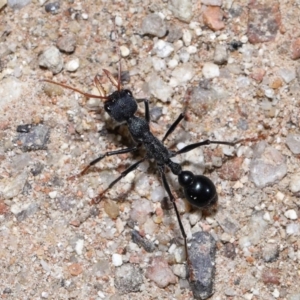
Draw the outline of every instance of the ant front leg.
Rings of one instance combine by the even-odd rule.
[[[144,102],[145,110],[145,119],[147,122],[148,124],[150,121],[150,114],[149,105],[149,101],[150,100],[146,99],[140,98],[142,99],[136,99],[136,100],[138,103],[143,102]]]
[[[112,151],[107,152],[101,155],[97,158],[90,162],[79,174],[75,175],[72,176],[67,179],[72,180],[81,176],[85,174],[89,168],[97,163],[104,158],[108,156],[116,155],[121,154],[132,152],[137,150],[141,145],[141,144],[136,145],[136,146],[118,150]]]

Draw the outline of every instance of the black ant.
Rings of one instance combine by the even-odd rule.
[[[184,114],[182,112],[175,121],[169,128],[161,141],[151,133],[149,125],[150,120],[149,103],[147,99],[136,100],[129,89],[123,89],[121,86],[121,64],[119,60],[118,80],[117,81],[108,70],[102,69],[112,84],[116,87],[116,91],[107,96],[102,86],[98,75],[95,76],[94,82],[100,94],[100,96],[83,92],[67,85],[48,80],[43,81],[55,84],[79,93],[89,98],[96,98],[105,100],[104,105],[105,111],[116,121],[120,123],[125,122],[136,145],[132,147],[107,152],[90,162],[80,173],[70,178],[73,179],[86,173],[89,168],[97,163],[105,157],[132,152],[143,146],[146,152],[145,156],[130,166],[117,177],[108,187],[92,200],[93,205],[101,202],[101,197],[124,177],[137,168],[139,164],[148,159],[154,159],[155,161],[165,189],[174,208],[182,235],[184,239],[184,244],[187,263],[189,271],[189,279],[193,276],[192,270],[189,259],[187,243],[187,236],[184,229],[176,203],[175,198],[172,193],[168,182],[166,178],[166,168],[170,169],[172,173],[176,175],[179,183],[183,189],[186,199],[191,205],[201,209],[211,207],[217,203],[218,197],[215,185],[209,178],[203,175],[196,175],[190,171],[182,170],[181,165],[172,161],[172,158],[180,154],[186,153],[201,146],[212,144],[219,144],[233,146],[243,141],[251,141],[254,139],[249,139],[239,140],[234,142],[206,140],[188,145],[177,151],[170,150],[163,144],[166,140],[184,118]],[[137,101],[144,101],[145,113],[144,119],[135,115],[138,108]]]

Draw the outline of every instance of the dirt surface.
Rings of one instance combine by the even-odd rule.
[[[186,110],[186,118],[166,143],[173,149],[205,139],[231,141],[244,138],[244,142],[233,147],[212,145],[181,155],[177,160],[197,174],[204,172],[215,183],[220,198],[216,214],[202,213],[189,207],[174,176],[169,176],[187,234],[201,230],[210,232],[217,241],[216,268],[213,299],[300,299],[299,193],[300,189],[299,158],[300,151],[299,120],[300,62],[300,5],[299,1],[250,1],[223,1],[221,8],[210,7],[215,1],[192,1],[192,17],[188,20],[180,21],[171,5],[177,1],[62,1],[54,15],[37,1],[15,10],[6,5],[0,11],[0,262],[0,294],[2,299],[193,299],[185,273],[181,236],[174,210],[168,210],[155,197],[160,197],[161,184],[152,162],[143,164],[114,187],[97,206],[91,206],[90,201],[131,164],[138,160],[138,153],[107,157],[81,177],[74,180],[68,180],[101,153],[132,145],[125,127],[114,124],[104,112],[102,102],[41,81],[47,79],[70,85],[88,93],[98,93],[92,82],[96,74],[108,94],[114,88],[102,69],[118,74],[118,47],[122,55],[122,75],[124,87],[130,89],[136,98],[149,98],[153,119],[151,125],[152,133],[161,138],[180,112]],[[143,21],[152,12],[161,16],[170,33],[162,37],[143,35]],[[149,276],[151,262],[156,256],[167,262],[162,269],[172,271],[167,286],[162,287]],[[154,251],[149,253],[133,242],[131,238],[133,227],[155,245]],[[59,50],[55,66],[42,67],[41,56],[52,46]],[[175,49],[164,57],[159,57],[157,45],[159,39],[169,43]],[[136,282],[129,282],[127,289],[121,279],[132,276],[119,270],[125,265],[134,266],[131,270]],[[215,55],[219,44],[227,49],[219,61]],[[143,116],[144,106],[139,103],[139,114]],[[119,32],[116,42],[114,28]],[[79,63],[78,70],[70,71]],[[32,140],[25,139],[33,133]]]

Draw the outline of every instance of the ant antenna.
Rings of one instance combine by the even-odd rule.
[[[121,88],[121,70],[122,72],[121,64],[121,60],[120,43],[119,36],[116,27],[116,15],[113,22],[114,24],[115,41],[117,44],[117,50],[119,61],[118,73],[118,77],[117,86],[116,86],[118,91],[120,92]]]

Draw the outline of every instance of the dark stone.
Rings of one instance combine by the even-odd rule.
[[[22,133],[26,133],[30,132],[31,129],[33,125],[31,124],[21,124],[23,125],[18,125],[16,131]]]
[[[132,241],[138,245],[139,246],[143,248],[144,248],[145,251],[150,253],[154,251],[155,250],[155,246],[152,242],[145,238],[140,235],[138,231],[134,230],[132,232]]]
[[[57,14],[60,7],[60,6],[59,2],[52,2],[45,5],[45,11],[52,14]]]
[[[46,144],[48,143],[50,134],[50,128],[44,125],[38,125],[36,126],[32,126],[28,132],[22,132],[15,138],[14,142],[21,143],[21,148],[23,152],[38,150],[45,150],[46,148]]]
[[[189,252],[188,269],[188,279],[195,299],[206,299],[210,297],[213,293],[213,285],[215,273],[215,262],[216,246],[216,242],[212,236],[207,232],[197,232],[192,235],[192,239],[188,242],[192,244],[191,245],[188,251]]]
[[[121,293],[125,293],[136,292],[140,291],[140,288],[143,283],[143,280],[142,269],[132,264],[125,264],[120,267],[116,269],[115,278],[115,286],[117,290]]]
[[[39,162],[37,162],[30,171],[31,171],[31,172],[33,176],[37,176],[37,175],[41,174],[42,171],[44,167],[44,165]]]
[[[224,256],[228,258],[233,259],[236,257],[235,246],[233,243],[226,243],[224,246],[224,250],[223,252]]]
[[[34,214],[38,211],[39,208],[37,204],[35,203],[30,204],[26,209],[25,209],[16,215],[17,221],[20,222],[24,221],[25,219]]]

